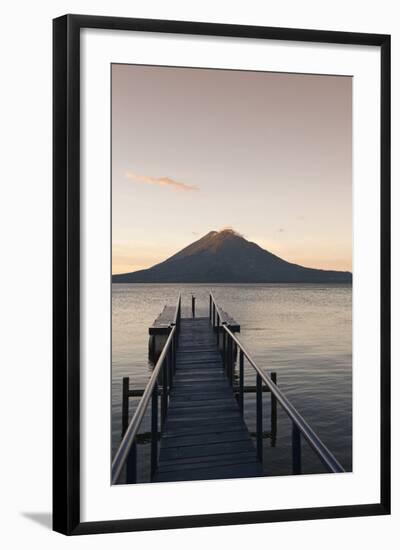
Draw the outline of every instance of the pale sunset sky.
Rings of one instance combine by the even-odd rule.
[[[253,242],[287,260],[309,267],[352,271],[352,77],[119,65],[112,65],[112,273],[122,273],[151,267],[211,231],[231,227]]]

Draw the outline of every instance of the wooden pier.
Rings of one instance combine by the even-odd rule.
[[[256,455],[256,449],[241,415],[229,381],[224,371],[221,355],[217,345],[216,337],[208,318],[182,318],[176,361],[176,369],[170,394],[168,412],[160,443],[160,453],[158,467],[153,479],[157,482],[243,477],[253,477],[262,474],[262,466]]]
[[[112,463],[112,483],[118,483],[124,469],[127,483],[137,483],[137,446],[140,427],[149,407],[151,416],[150,451],[150,481],[159,482],[252,477],[265,475],[263,468],[264,438],[265,432],[263,422],[264,412],[263,393],[269,392],[271,430],[268,435],[271,445],[275,446],[277,431],[277,405],[279,404],[292,423],[292,455],[293,475],[302,473],[301,453],[302,440],[306,442],[316,454],[329,472],[344,472],[341,465],[278,387],[275,373],[268,374],[257,365],[238,337],[240,325],[221,309],[210,292],[208,317],[196,317],[194,296],[187,317],[183,316],[180,296],[175,308],[166,307],[150,329],[150,350],[157,355],[155,366],[144,390],[130,389],[129,378],[123,379],[122,428],[122,440]],[[255,416],[256,420],[255,445],[244,421],[244,395],[247,391],[255,394]],[[255,374],[255,386],[244,386],[244,361]],[[130,396],[141,396],[132,419],[128,418]]]
[[[165,344],[175,317],[176,310],[174,306],[165,305],[162,311],[149,328],[149,357],[154,363],[157,360]],[[225,323],[229,326],[231,331],[235,333],[240,331],[240,325],[225,311],[221,310],[221,323]],[[187,308],[183,314],[184,317],[193,319],[196,318],[195,296],[192,295],[191,303],[191,309]]]

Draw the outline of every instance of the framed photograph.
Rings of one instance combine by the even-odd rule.
[[[384,35],[187,22],[69,15],[54,19],[54,530],[68,535],[390,514],[390,36]]]

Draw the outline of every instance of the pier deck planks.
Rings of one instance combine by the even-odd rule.
[[[262,465],[257,459],[255,447],[241,415],[228,380],[224,373],[221,356],[217,348],[215,335],[207,318],[182,318],[179,338],[176,373],[174,377],[166,421],[160,443],[159,466],[152,481],[156,482],[249,477],[262,476]]]

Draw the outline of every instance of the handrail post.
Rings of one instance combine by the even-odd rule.
[[[128,457],[126,463],[126,477],[127,483],[136,483],[137,479],[137,456],[136,441],[134,440],[129,451]]]
[[[173,375],[175,374],[176,368],[176,355],[177,351],[178,335],[178,328],[177,323],[171,323],[170,328],[171,331],[175,326],[175,330],[171,345],[172,352],[171,353],[171,363],[170,374],[171,372],[170,379],[170,386],[172,386]]]
[[[223,358],[223,366],[225,373],[226,371],[226,333],[224,329],[223,332],[223,354],[222,352]]]
[[[157,467],[158,455],[158,383],[156,382],[154,386],[152,394],[151,407],[151,478],[153,478],[155,472]]]
[[[292,422],[292,452],[293,474],[296,475],[301,474],[301,434],[299,428]]]
[[[275,447],[276,443],[277,429],[277,400],[274,394],[271,391],[271,447]],[[271,379],[276,386],[277,382],[277,372],[271,372]]]
[[[232,386],[233,384],[234,362],[233,359],[233,343],[232,339],[228,336],[229,346],[228,351],[229,361],[228,359],[229,367],[229,379]]]
[[[195,318],[195,301],[196,299],[194,295],[192,294],[191,302],[192,304],[192,317]]]
[[[217,344],[219,350],[220,342],[220,321],[219,314],[217,311],[217,321],[216,325],[217,331]]]
[[[210,293],[209,298],[209,316],[211,322],[212,316],[212,298]]]
[[[256,428],[257,450],[257,456],[260,462],[264,461],[263,460],[263,451],[262,414],[262,381],[261,376],[257,372],[256,379]]]
[[[172,339],[170,347],[168,353],[168,387],[169,391],[171,390],[173,382],[173,363],[174,343],[174,339]]]
[[[235,342],[234,342],[232,338],[232,386],[234,385],[235,379],[235,375],[237,362],[237,358],[238,352],[237,354],[238,349]]]
[[[239,406],[242,417],[243,417],[244,411],[244,355],[242,350],[240,348],[239,355]]]
[[[230,383],[231,380],[231,355],[230,350],[231,352],[230,343],[230,339],[228,334],[226,334],[226,348],[227,362],[226,360],[227,368],[227,376]]]
[[[175,375],[176,369],[176,360],[177,356],[178,340],[178,332],[176,331],[174,335],[174,353],[173,362],[174,360],[173,367],[173,372]]]
[[[179,295],[177,305],[175,319],[176,331],[178,334],[180,329],[181,311],[181,295]]]
[[[124,436],[128,426],[129,414],[129,377],[123,377],[122,384],[122,422],[121,437]]]
[[[164,360],[162,370],[162,388],[161,411],[161,427],[163,427],[165,423],[166,413],[167,415],[168,397],[168,379],[167,381],[168,373],[168,354]]]

